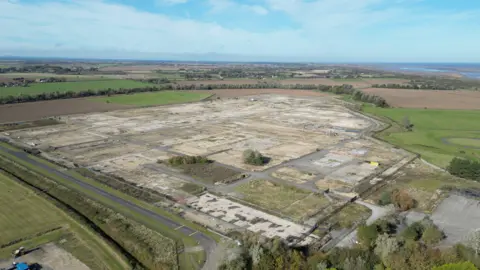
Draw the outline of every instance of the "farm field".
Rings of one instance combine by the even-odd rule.
[[[0,80],[4,79],[8,79],[22,77],[28,79],[35,79],[55,77],[56,78],[64,78],[68,81],[89,81],[87,80],[93,81],[106,80],[119,79],[123,79],[122,75],[109,75],[111,74],[105,75],[81,75],[63,74],[41,73],[35,73],[0,73]]]
[[[93,101],[126,105],[146,106],[155,105],[160,105],[182,103],[196,101],[206,98],[210,95],[206,93],[189,92],[167,91],[163,91],[161,92],[154,92],[133,94],[94,98],[90,99]]]
[[[88,90],[101,90],[110,88],[114,89],[125,88],[133,88],[138,87],[155,86],[151,84],[127,80],[102,80],[98,81],[93,81],[71,82],[49,83],[36,83],[32,84],[27,87],[13,87],[3,88],[0,92],[0,96],[18,96],[23,94],[34,95],[43,93],[60,92],[65,92],[72,91],[76,92]]]
[[[423,109],[379,108],[368,106],[364,106],[364,112],[392,120],[392,127],[379,134],[380,137],[395,145],[399,146],[420,154],[426,160],[441,167],[446,167],[452,158],[456,156],[479,159],[480,157],[480,150],[478,147],[478,141],[473,139],[480,137],[480,111],[470,110],[427,110]],[[412,131],[406,131],[403,127],[403,120],[406,116],[414,126]],[[449,140],[454,137],[454,141]]]
[[[406,108],[449,109],[475,110],[480,109],[480,91],[458,91],[436,90],[416,90],[396,89],[374,88],[367,88],[361,90],[367,93],[377,95],[385,98],[390,105],[394,107]]]
[[[63,246],[84,263],[93,269],[98,269],[106,267],[108,269],[119,269],[125,267],[125,262],[119,260],[120,255],[115,253],[110,247],[95,235],[45,200],[37,195],[31,190],[18,184],[12,179],[1,173],[0,174],[0,229],[2,232],[0,236],[0,245],[6,245],[6,247],[0,249],[0,256],[2,257],[8,254],[8,259],[13,250],[19,246],[24,245],[27,249],[36,247],[47,242],[55,242],[63,238],[69,239],[67,244]],[[15,241],[20,242],[13,244]],[[84,244],[88,242],[88,246]]]

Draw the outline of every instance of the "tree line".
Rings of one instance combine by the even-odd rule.
[[[255,84],[201,84],[197,85],[193,84],[162,84],[155,86],[141,87],[125,89],[124,88],[116,89],[111,88],[100,90],[69,91],[61,92],[60,91],[37,94],[23,94],[16,96],[10,95],[0,97],[0,104],[9,104],[49,100],[75,98],[95,96],[106,96],[124,94],[129,94],[147,92],[153,92],[167,90],[202,90],[225,89],[266,89],[270,88],[285,89],[311,90],[339,94],[355,95],[356,97],[365,102],[371,102],[382,107],[388,107],[388,103],[382,98],[377,96],[365,94],[359,90],[355,90],[352,85],[339,85],[335,86],[323,85],[312,85],[314,84],[303,85],[299,84],[287,85],[271,83],[259,83]]]
[[[301,248],[294,248],[287,246],[280,238],[268,239],[256,234],[247,232],[232,237],[236,239],[226,247],[219,269],[226,270],[272,270],[281,269],[304,270],[394,270],[433,270],[452,269],[475,270],[480,264],[480,258],[476,243],[479,239],[480,233],[469,235],[465,245],[460,244],[449,248],[437,248],[438,243],[445,238],[444,234],[429,218],[407,225],[405,218],[393,215],[380,220],[371,225],[360,226],[357,235],[358,243],[350,248],[335,248],[328,252],[323,252],[313,245]]]
[[[419,83],[399,84],[394,84],[390,83],[388,84],[372,84],[371,88],[384,88],[401,89],[430,90],[453,90],[457,89],[457,87],[452,85],[440,85],[433,83]]]

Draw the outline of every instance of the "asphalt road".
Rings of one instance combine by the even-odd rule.
[[[27,153],[20,151],[14,151],[0,146],[0,150],[6,152],[35,166],[46,170],[64,179],[72,182],[80,186],[119,204],[131,210],[163,224],[174,230],[175,230],[187,236],[190,236],[198,241],[200,246],[202,246],[206,254],[207,262],[211,258],[211,254],[214,250],[216,246],[216,242],[211,238],[203,233],[182,225],[170,219],[159,214],[139,206],[121,198],[111,194],[101,189],[84,182],[72,176],[30,158]]]

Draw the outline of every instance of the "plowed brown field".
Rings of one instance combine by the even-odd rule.
[[[58,100],[34,102],[26,103],[3,105],[0,106],[0,123],[4,123],[26,121],[41,119],[41,118],[55,116],[71,114],[108,111],[118,109],[123,109],[130,108],[133,106],[122,105],[110,103],[110,104],[100,102],[96,102],[85,99],[67,99],[63,100]]]
[[[368,88],[361,90],[367,93],[374,94],[385,98],[390,105],[394,107],[415,108],[444,109],[480,109],[480,91],[457,91],[435,90],[415,90],[395,89],[373,88]]]

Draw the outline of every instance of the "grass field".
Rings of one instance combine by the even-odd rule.
[[[207,98],[210,94],[200,93],[169,91],[162,91],[160,92],[138,93],[139,94],[121,95],[108,97],[92,98],[93,101],[97,101],[101,102],[112,103],[127,105],[145,106],[170,104],[181,103],[196,101]]]
[[[479,141],[472,139],[480,137],[480,111],[468,110],[430,110],[422,109],[380,108],[365,105],[364,112],[382,117],[391,123],[392,127],[379,134],[380,137],[395,145],[402,147],[414,152],[421,154],[424,159],[432,163],[442,167],[446,167],[452,158],[456,156],[476,159],[480,158],[480,149],[477,148]],[[408,131],[403,128],[404,117],[408,117],[410,122],[414,125],[413,131]],[[456,142],[462,142],[458,144],[450,142],[448,138],[456,138]]]
[[[36,95],[36,94],[56,92],[66,92],[70,91],[77,92],[87,90],[101,90],[110,88],[114,89],[143,87],[150,86],[154,86],[153,84],[149,84],[130,80],[99,80],[97,81],[88,81],[72,82],[50,83],[36,83],[32,84],[27,87],[12,87],[4,88],[0,89],[0,96],[18,96],[22,94]]]
[[[294,219],[299,219],[320,209],[330,204],[329,203],[328,199],[320,195],[318,195],[297,188],[279,184],[264,180],[254,180],[245,184],[238,186],[235,191],[240,194],[241,198],[245,201],[258,205],[263,208],[276,212],[277,212]]]
[[[20,240],[17,244],[0,249],[0,257],[10,257],[12,250],[19,246],[25,246],[27,249],[36,247],[41,244],[62,239],[69,239],[63,247],[69,251],[80,260],[93,269],[125,269],[127,265],[123,258],[99,238],[87,229],[68,216],[55,206],[37,195],[31,190],[16,182],[4,174],[0,174],[0,246]],[[49,232],[48,231],[59,227],[59,229]],[[75,247],[73,250],[68,247]]]

